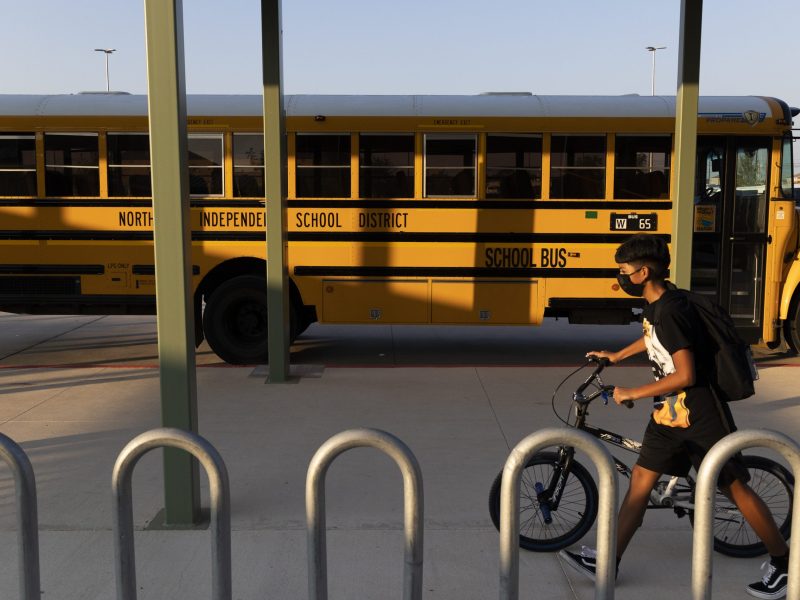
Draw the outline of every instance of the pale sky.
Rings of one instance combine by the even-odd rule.
[[[283,3],[285,93],[424,94],[473,94],[488,91],[528,91],[537,94],[650,94],[651,56],[645,46],[666,46],[656,56],[656,94],[676,94],[680,0],[572,0],[568,2],[536,0],[401,0],[288,0]],[[4,0],[0,3],[2,74],[2,93],[67,93],[105,89],[104,58],[93,48],[117,48],[110,60],[111,88],[136,93],[146,93],[143,0]],[[800,106],[800,75],[797,68],[800,45],[795,26],[800,8],[797,0],[705,0],[700,92],[707,95],[763,95],[779,97],[793,106]],[[257,0],[184,0],[186,75],[188,93],[261,93],[260,4]]]

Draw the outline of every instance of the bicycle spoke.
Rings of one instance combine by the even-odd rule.
[[[520,535],[535,539],[554,539],[565,535],[575,527],[583,517],[586,504],[586,493],[581,484],[576,478],[570,475],[561,491],[561,496],[557,510],[550,510],[551,523],[545,523],[536,488],[538,482],[544,489],[548,489],[555,472],[555,464],[534,464],[525,468],[522,473],[520,491]]]

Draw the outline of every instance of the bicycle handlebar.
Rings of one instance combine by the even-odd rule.
[[[595,363],[598,365],[592,373],[576,391],[575,394],[580,395],[597,377],[606,367],[612,364],[610,360],[606,357],[589,356],[587,361],[590,363]],[[621,403],[631,410],[634,405],[633,400],[626,400]],[[610,392],[613,397],[615,386],[604,386],[603,391]]]

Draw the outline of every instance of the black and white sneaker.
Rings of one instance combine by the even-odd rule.
[[[559,555],[563,560],[577,571],[594,581],[596,576],[596,550],[586,546],[581,546],[581,553],[576,553],[565,550],[560,550]]]
[[[764,599],[777,599],[786,597],[786,593],[788,578],[788,566],[785,564],[776,564],[774,561],[766,562],[761,565],[762,570],[767,568],[761,581],[748,585],[746,591],[752,596]]]

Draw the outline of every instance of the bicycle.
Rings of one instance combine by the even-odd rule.
[[[588,532],[596,519],[598,506],[598,491],[594,480],[588,470],[574,458],[574,447],[561,446],[554,452],[546,451],[535,454],[523,470],[520,489],[520,546],[525,549],[540,552],[556,551],[574,544]],[[603,384],[600,374],[609,363],[607,359],[592,359],[562,380],[554,393],[551,404],[556,416],[569,426],[580,429],[609,444],[638,454],[642,443],[610,431],[586,423],[589,405],[599,397],[607,405],[615,386]],[[784,538],[788,540],[791,527],[794,478],[788,470],[773,460],[757,456],[743,456],[751,477],[749,484],[769,507]],[[753,557],[766,553],[766,549],[731,500],[717,492],[714,531],[714,549],[720,553],[735,557]],[[679,519],[688,515],[690,523],[694,522],[694,478],[689,475],[685,478],[675,477],[660,478],[651,492],[648,509],[672,509]],[[562,418],[555,409],[555,397],[562,385],[571,377],[593,363],[598,364],[593,373],[572,393],[576,419],[574,425]],[[494,526],[499,530],[501,471],[494,481],[489,494],[489,511]],[[617,472],[630,480],[631,468],[613,456]],[[631,401],[625,401],[629,409],[634,405]],[[591,387],[595,389],[588,394],[584,393]]]

